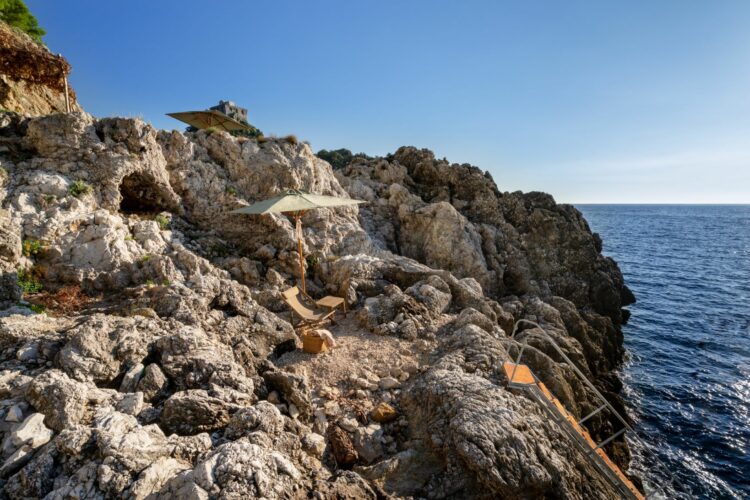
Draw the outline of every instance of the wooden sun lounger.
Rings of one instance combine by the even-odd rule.
[[[335,308],[320,312],[317,312],[307,307],[299,301],[300,291],[296,286],[282,292],[283,300],[289,305],[292,311],[292,323],[294,327],[294,317],[296,316],[300,319],[296,326],[311,327],[319,326],[331,319],[335,312]]]

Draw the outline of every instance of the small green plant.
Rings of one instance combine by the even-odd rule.
[[[151,255],[149,254],[145,254],[147,255],[143,255],[140,259],[140,262],[144,263],[149,261],[151,257]]]
[[[227,186],[225,190],[226,194],[230,195],[231,196],[236,196],[237,194],[237,193],[236,189],[232,186]]]
[[[45,195],[41,195],[39,199],[39,203],[42,208],[44,208],[48,207],[53,204],[56,200],[58,198],[54,195],[50,195],[49,194]]]
[[[22,241],[22,247],[23,255],[27,257],[31,257],[36,256],[41,253],[42,249],[43,249],[41,244],[38,240],[32,239],[28,239]]]
[[[210,135],[216,133],[220,131],[221,130],[216,127],[209,127],[204,129],[207,135]]]
[[[17,282],[19,286],[22,290],[24,294],[31,294],[40,292],[43,288],[43,286],[38,280],[33,271],[29,270],[19,269],[17,273]]]
[[[164,279],[162,283],[162,285],[166,287],[171,285],[169,284],[171,284],[169,280],[165,279]]]
[[[306,257],[307,267],[311,269],[315,267],[318,263],[318,257],[314,255],[309,255]]]
[[[257,128],[250,124],[246,120],[240,119],[238,120],[247,126],[247,129],[236,130],[229,132],[232,136],[244,138],[256,138],[264,134]]]
[[[294,135],[288,135],[283,139],[290,144],[295,145],[297,145],[299,141],[298,142],[298,138]]]
[[[79,179],[74,182],[71,185],[69,189],[69,194],[77,198],[83,195],[91,193],[94,189],[84,181]]]
[[[154,217],[154,221],[156,221],[159,226],[161,230],[165,230],[169,228],[170,221],[169,220],[166,216],[159,214]]]
[[[150,279],[149,278],[146,282],[146,284],[148,287],[152,287],[156,285],[155,284],[154,280]]]
[[[131,235],[129,234],[125,236],[124,240],[127,241],[133,241],[134,239],[135,238]]]
[[[46,308],[42,305],[36,304],[31,304],[29,308],[30,308],[30,310],[37,314],[41,314],[45,312]]]

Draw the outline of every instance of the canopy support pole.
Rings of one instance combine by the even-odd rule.
[[[298,246],[298,250],[300,271],[301,285],[303,294],[306,296],[306,287],[305,276],[304,259],[302,237],[302,227],[301,218],[304,212],[298,212],[294,214],[295,224],[295,229],[297,234]]]

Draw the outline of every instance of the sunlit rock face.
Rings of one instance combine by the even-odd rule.
[[[519,348],[508,337],[516,320],[526,318],[539,322],[566,353],[616,403],[619,386],[611,372],[622,358],[621,308],[632,299],[614,262],[601,256],[601,243],[573,207],[557,205],[548,194],[501,193],[490,177],[474,167],[437,160],[429,151],[403,147],[387,158],[360,160],[336,171],[296,139],[240,139],[221,132],[162,132],[137,119],[97,118],[77,113],[30,118],[8,113],[0,116],[0,270],[0,420],[0,487],[8,498],[41,497],[225,498],[242,495],[305,499],[317,491],[327,498],[432,497],[495,498],[499,496],[613,497],[613,491],[530,399],[506,389],[500,363]],[[296,284],[299,268],[294,227],[286,216],[238,216],[230,210],[276,195],[289,188],[366,200],[361,207],[311,211],[302,218],[308,292],[316,298],[330,293],[345,297],[353,314],[330,328],[342,345],[322,356],[303,358],[279,292]],[[573,414],[580,417],[595,408],[594,399],[538,331],[527,330],[526,361]],[[613,423],[599,415],[587,424],[595,438],[613,431]],[[627,445],[621,440],[606,448],[620,465],[628,464]],[[376,346],[368,352],[356,346],[366,340]]]

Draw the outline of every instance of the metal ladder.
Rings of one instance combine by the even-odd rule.
[[[536,327],[566,363],[596,396],[601,404],[587,415],[578,420],[574,417],[533,373],[527,365],[521,364],[523,353],[528,344],[525,337],[521,342],[521,346],[516,360],[510,359],[502,364],[508,380],[509,388],[524,389],[541,406],[546,410],[561,429],[565,432],[603,476],[628,500],[644,500],[644,496],[604,452],[603,447],[629,430],[629,438],[641,440],[622,415],[613,407],[538,323],[523,318],[515,323],[510,339],[514,342],[520,323],[526,323]],[[623,426],[620,430],[598,443],[594,441],[582,425],[587,421],[604,410],[609,410]],[[661,469],[670,480],[675,491],[680,492],[687,498],[694,498],[688,493],[682,493],[683,489],[679,487],[672,473],[654,456],[654,467]]]

